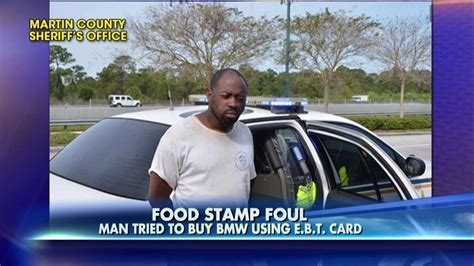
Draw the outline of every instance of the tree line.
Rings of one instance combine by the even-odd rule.
[[[50,51],[51,97],[62,101],[74,99],[104,99],[110,94],[128,94],[145,101],[167,100],[169,90],[172,98],[177,100],[186,99],[191,94],[205,94],[212,73],[221,68],[232,67],[239,69],[249,82],[249,96],[284,96],[284,73],[278,73],[271,69],[265,71],[257,70],[258,63],[273,57],[275,64],[282,64],[285,54],[284,35],[288,29],[291,33],[290,44],[290,96],[323,99],[327,111],[330,100],[344,99],[356,94],[370,94],[374,100],[399,97],[402,117],[404,96],[414,96],[428,98],[431,91],[431,71],[426,70],[430,65],[431,44],[430,25],[424,18],[405,19],[397,18],[381,22],[364,15],[355,16],[345,11],[331,12],[327,9],[319,13],[306,15],[292,18],[289,29],[284,20],[278,17],[270,18],[257,18],[245,16],[237,9],[215,4],[183,4],[171,6],[151,6],[146,11],[145,20],[131,21],[132,42],[137,51],[151,63],[149,67],[137,69],[137,63],[130,55],[119,55],[94,78],[87,75],[82,66],[74,65],[74,58],[64,47],[52,45]],[[388,70],[380,73],[367,73],[361,69],[348,67],[352,61],[356,61],[361,58],[383,65]]]

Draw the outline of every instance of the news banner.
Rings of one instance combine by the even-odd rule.
[[[326,239],[375,240],[421,240],[434,239],[457,240],[471,240],[474,232],[472,210],[474,193],[468,193],[442,197],[422,199],[321,210],[305,210],[301,208],[274,207],[226,208],[153,208],[147,201],[140,206],[112,206],[108,208],[84,208],[73,216],[67,211],[50,214],[49,229],[35,232],[27,237],[33,240],[177,240],[181,239],[196,240],[246,240],[250,239],[261,240]]]
[[[328,233],[335,235],[353,235],[362,233],[362,228],[360,224],[347,223],[343,224],[331,223],[327,228],[321,223],[308,223],[308,219],[305,215],[303,209],[279,208],[266,208],[263,212],[256,208],[231,209],[215,208],[209,208],[205,209],[203,215],[197,208],[178,208],[174,210],[167,208],[162,209],[158,208],[153,208],[151,217],[152,223],[100,223],[98,231],[98,235],[217,235],[223,235],[227,236],[252,234],[253,235],[324,235]],[[264,222],[255,222],[261,218]]]

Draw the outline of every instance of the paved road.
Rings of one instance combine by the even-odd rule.
[[[430,161],[432,160],[432,134],[426,134],[424,135],[415,135],[393,136],[386,136],[380,137],[385,141],[401,153],[406,156],[412,154],[422,159]]]
[[[147,110],[159,108],[167,108],[166,106],[156,105],[154,106],[147,106],[136,108],[113,108],[106,106],[95,106],[91,107],[87,106],[70,106],[66,107],[62,106],[50,106],[50,120],[76,120],[99,119],[118,114],[130,112],[136,112],[142,110]],[[356,104],[351,103],[347,104],[330,104],[330,113],[337,114],[371,114],[394,113],[399,112],[399,104],[393,103],[378,103]],[[424,113],[431,114],[431,104],[411,103],[405,103],[405,109],[406,113]],[[324,107],[321,105],[307,105],[308,110],[322,111]]]

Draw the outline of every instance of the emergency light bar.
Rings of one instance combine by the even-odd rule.
[[[308,104],[308,103],[307,99],[303,98],[299,99],[287,98],[274,98],[270,103],[271,106],[288,106],[286,107],[293,106],[303,106]]]
[[[255,106],[269,110],[273,113],[278,114],[301,113],[306,113],[304,110],[304,106],[308,104],[308,100],[305,98],[273,98],[275,99],[267,100],[255,101]]]
[[[273,113],[279,114],[298,113],[308,113],[304,111],[304,106],[308,105],[308,100],[305,98],[278,98],[256,97],[247,97],[247,106],[251,106],[265,109],[269,110]],[[188,100],[196,105],[208,105],[207,97],[204,95],[190,95]]]

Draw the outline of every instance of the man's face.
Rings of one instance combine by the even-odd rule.
[[[238,119],[245,108],[246,103],[247,89],[244,82],[237,74],[231,73],[225,73],[217,83],[216,87],[213,92],[209,90],[208,94],[209,102],[209,107],[221,125],[225,128],[230,128]]]

